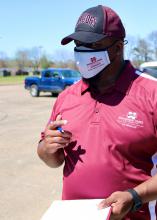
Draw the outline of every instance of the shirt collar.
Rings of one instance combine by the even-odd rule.
[[[85,83],[82,79],[81,82],[82,80],[81,89],[81,95],[85,94],[88,90],[89,92],[89,87],[87,83]]]
[[[135,73],[134,75],[135,70],[131,63],[127,60],[126,62],[125,60],[125,65],[122,71],[122,72],[119,77],[115,84],[112,88],[112,92],[113,90],[114,89],[124,94],[129,94],[129,92],[131,88],[132,83],[135,78]],[[85,94],[88,90],[89,92],[89,88],[88,84],[86,84],[82,79],[81,88],[81,95]]]

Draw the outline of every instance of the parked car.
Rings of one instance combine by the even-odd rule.
[[[157,78],[157,61],[154,61],[150,62],[145,62],[141,64],[139,69],[143,72],[145,72],[145,73],[154,77]]]
[[[10,76],[11,76],[11,72],[8,68],[4,69],[6,68],[0,68],[0,76],[5,76],[3,77]]]
[[[39,70],[36,70],[32,71],[32,74],[35,75],[40,75],[41,73],[41,71]]]
[[[28,89],[30,92],[31,96],[36,97],[38,97],[39,96],[41,91],[44,92],[51,92],[52,96],[53,94],[57,94],[64,90],[64,89],[80,80],[81,76],[79,72],[75,70],[70,69],[66,69],[60,68],[61,69],[55,68],[49,68],[41,71],[41,75],[40,77],[36,76],[28,77],[25,78],[25,89]]]
[[[19,76],[24,75],[29,75],[29,72],[25,70],[19,69],[18,69],[15,74],[15,75]]]

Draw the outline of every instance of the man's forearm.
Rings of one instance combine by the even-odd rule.
[[[143,203],[146,203],[150,201],[157,200],[157,174],[151,178],[143,183],[134,188],[141,198]]]
[[[58,149],[57,152],[51,154],[47,153],[44,149],[44,143],[45,142],[41,141],[38,146],[37,152],[39,156],[49,167],[54,168],[58,167],[62,165],[64,161],[64,154],[63,149]]]

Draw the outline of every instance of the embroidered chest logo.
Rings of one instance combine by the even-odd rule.
[[[121,116],[118,117],[117,122],[122,125],[125,126],[133,128],[144,127],[144,125],[143,121],[138,119],[138,116],[136,112],[129,112],[125,115]]]

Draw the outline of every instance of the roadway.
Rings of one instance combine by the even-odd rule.
[[[5,220],[39,220],[54,199],[61,199],[62,174],[62,168],[52,169],[46,166],[38,157],[36,151],[37,144],[40,138],[40,132],[45,126],[50,115],[52,107],[56,98],[52,98],[47,94],[41,94],[41,97],[37,98],[33,98],[30,96],[28,91],[23,88],[23,85],[8,85],[4,86],[0,86],[0,152],[1,156],[0,163],[0,219]]]

